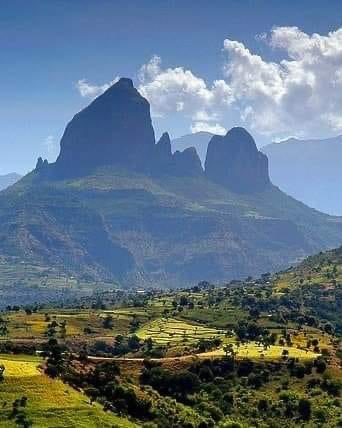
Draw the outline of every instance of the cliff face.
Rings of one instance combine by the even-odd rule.
[[[57,177],[83,176],[89,173],[98,167],[105,166],[118,166],[130,170],[142,172],[154,175],[195,175],[203,173],[197,153],[193,148],[173,155],[171,151],[171,142],[168,133],[164,133],[156,145],[155,138],[151,120],[149,103],[139,93],[134,87],[130,79],[122,78],[104,93],[96,99],[86,108],[74,116],[66,128],[62,138],[60,155],[52,168]],[[43,161],[39,159],[36,170],[45,171]]]
[[[139,93],[134,87],[130,79],[123,78],[95,100],[86,108],[74,116],[67,126],[61,141],[61,150],[55,166],[57,171],[63,175],[75,174],[85,172],[95,167],[106,165],[120,165],[134,169],[144,169],[151,158],[155,143],[155,138],[151,120],[149,103]]]
[[[173,169],[174,175],[183,176],[199,176],[203,174],[203,170],[202,168],[200,159],[194,147],[189,147],[182,152],[176,151],[173,156],[174,162]]]
[[[236,127],[231,129],[225,136],[214,136],[209,143],[205,164],[205,173],[207,178],[223,186],[236,193],[253,193],[263,191],[270,183],[267,157],[257,149],[255,142],[251,135],[243,128]]]

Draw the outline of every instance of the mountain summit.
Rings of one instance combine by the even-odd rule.
[[[61,149],[60,154],[53,168],[54,175],[58,177],[83,176],[102,166],[117,166],[133,171],[146,173],[152,175],[168,174],[175,175],[197,175],[203,173],[197,153],[194,149],[172,154],[170,137],[166,131],[155,145],[155,137],[150,114],[150,107],[148,101],[134,88],[132,80],[127,78],[122,78],[96,99],[86,108],[74,116],[67,126],[61,141]]]
[[[224,136],[213,136],[208,146],[205,164],[205,172],[207,177],[211,180],[230,189],[232,191],[238,193],[252,193],[261,191],[271,184],[268,171],[268,161],[266,156],[258,150],[254,140],[250,134],[243,128],[239,127],[234,127]]]
[[[121,78],[118,82],[93,101],[89,106],[74,116],[67,126],[61,141],[61,150],[55,166],[57,171],[63,175],[85,173],[97,167],[107,165],[122,165],[134,169],[144,169],[151,158],[155,143],[155,138],[150,115],[150,106],[146,99],[142,97],[134,87],[131,79]]]

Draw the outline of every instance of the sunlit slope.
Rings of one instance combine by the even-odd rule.
[[[221,281],[280,269],[301,259],[306,255],[326,248],[340,245],[342,237],[342,224],[340,219],[322,214],[303,205],[271,186],[262,192],[251,195],[234,194],[202,177],[169,177],[155,178],[112,168],[103,168],[85,177],[59,181],[42,179],[36,171],[32,173],[10,189],[0,195],[0,252],[5,256],[14,256],[32,263],[48,265],[76,275],[82,274],[90,278],[112,280],[131,285],[181,285],[193,283],[206,279]]]
[[[40,362],[37,358],[26,356],[6,356],[0,355],[0,363],[6,367],[4,381],[0,383],[0,427],[8,428],[17,426],[13,418],[11,418],[12,404],[16,399],[27,397],[27,403],[23,411],[27,419],[32,421],[34,427],[44,428],[49,427],[58,427],[62,428],[69,427],[95,428],[100,427],[125,427],[130,428],[136,425],[123,418],[118,417],[103,411],[100,405],[96,404],[91,405],[88,398],[81,393],[64,384],[59,380],[53,380],[44,375],[37,367]]]

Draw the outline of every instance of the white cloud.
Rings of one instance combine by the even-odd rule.
[[[115,77],[115,79],[114,79],[108,83],[106,83],[102,85],[97,85],[89,83],[86,79],[81,79],[76,83],[76,87],[81,95],[83,97],[94,98],[100,95],[104,92],[111,86],[119,80],[119,77]]]
[[[148,99],[151,104],[152,115],[155,117],[164,117],[170,115],[179,113],[188,118],[194,128],[197,121],[204,122],[217,121],[222,107],[229,105],[232,101],[231,93],[225,82],[221,80],[214,81],[210,88],[205,81],[205,80],[195,75],[193,72],[182,67],[169,68],[163,69],[162,66],[161,58],[157,56],[153,56],[149,62],[141,67],[139,74],[140,84],[138,88],[141,94]]]
[[[245,126],[258,135],[274,139],[289,135],[300,137],[316,137],[333,135],[342,131],[342,28],[324,35],[316,34],[308,35],[296,27],[275,27],[268,33],[257,35],[255,39],[277,52],[277,56],[282,55],[282,59],[278,61],[268,61],[252,52],[240,41],[225,39],[223,45],[224,60],[221,78],[209,83],[189,69],[179,66],[172,68],[163,68],[161,57],[154,55],[148,63],[143,65],[138,74],[139,83],[138,90],[150,101],[152,114],[155,118],[176,116],[188,120],[190,130],[215,130],[216,133],[235,125]],[[99,86],[93,85],[84,79],[78,81],[78,88],[82,96],[94,97],[109,87],[113,82]]]
[[[266,61],[257,55],[253,55],[243,44],[228,39],[224,41],[224,50],[227,55],[224,70],[226,81],[231,89],[235,99],[234,106],[239,110],[241,119],[245,124],[259,133],[274,136],[291,133],[300,136],[316,136],[333,134],[342,131],[342,52],[342,28],[325,36],[317,34],[309,35],[301,31],[296,27],[275,27],[268,37],[262,36],[261,40],[266,41],[272,48],[284,51],[286,57],[277,63]]]
[[[218,135],[225,135],[227,131],[226,128],[222,127],[220,124],[216,123],[217,124],[212,124],[205,122],[196,122],[191,125],[191,131],[192,133],[203,132],[203,131]]]

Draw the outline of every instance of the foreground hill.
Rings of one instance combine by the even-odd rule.
[[[0,365],[5,365],[4,380],[0,382],[0,427],[6,428],[31,426],[39,428],[53,427],[58,428],[70,427],[87,428],[95,428],[99,427],[108,428],[118,427],[127,428],[133,428],[138,426],[125,419],[105,412],[100,405],[91,403],[83,394],[58,380],[51,379],[42,372],[38,367],[42,364],[42,360],[34,356],[14,355],[0,355]],[[17,407],[17,414],[13,409],[13,405],[17,399],[25,405]]]
[[[12,307],[1,313],[0,321],[0,426],[13,426],[23,420],[32,420],[32,426],[122,427],[141,426],[145,427],[242,428],[254,426],[272,428],[277,424],[289,428],[340,427],[342,382],[341,359],[341,310],[342,248],[310,257],[297,266],[273,275],[265,274],[258,278],[232,282],[219,287],[204,281],[191,288],[172,290],[108,290],[66,305]],[[45,350],[45,361],[32,355],[12,355],[21,353],[32,354]]]
[[[142,98],[129,79],[122,79],[74,117],[65,130],[61,143],[61,154],[54,165],[40,159],[35,170],[0,195],[0,251],[3,258],[13,257],[31,263],[54,267],[77,275],[81,272],[89,278],[116,280],[125,285],[181,285],[194,283],[204,278],[219,281],[251,275],[281,268],[319,250],[340,245],[342,238],[342,223],[340,218],[329,216],[309,208],[283,193],[269,181],[267,157],[259,152],[252,137],[243,128],[234,128],[223,137],[215,136],[210,142],[204,171],[195,149],[172,153],[169,135],[165,133],[156,145],[147,101]]]
[[[272,181],[284,191],[290,195],[319,210],[340,216],[342,212],[342,202],[339,196],[342,179],[341,167],[342,159],[342,136],[323,140],[299,140],[294,138],[278,143],[273,143],[262,148],[262,151],[268,156],[270,163],[270,174]]]

